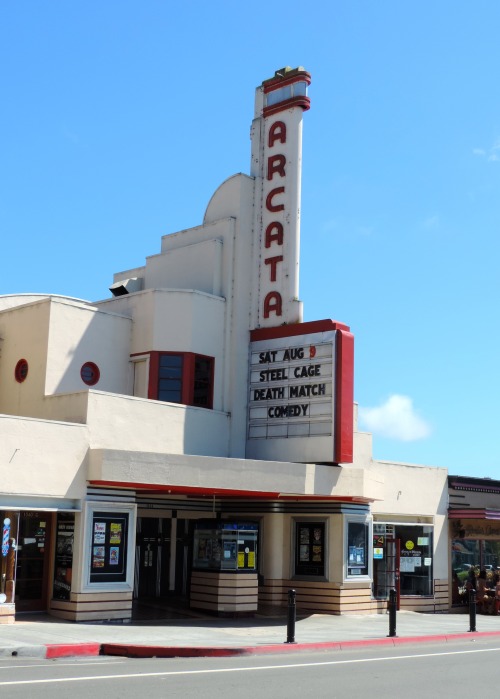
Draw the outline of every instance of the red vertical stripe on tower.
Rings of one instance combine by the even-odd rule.
[[[334,457],[335,463],[353,463],[353,415],[354,393],[354,335],[346,330],[338,329],[336,347],[336,385],[335,408],[335,436]]]

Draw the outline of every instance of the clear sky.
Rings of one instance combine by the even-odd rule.
[[[200,224],[210,196],[224,179],[237,172],[249,172],[251,124],[255,87],[283,66],[302,66],[312,74],[311,110],[304,115],[302,206],[301,297],[305,305],[305,320],[332,318],[349,324],[356,338],[355,397],[360,407],[362,429],[373,431],[375,458],[449,467],[449,473],[500,478],[500,454],[498,449],[499,357],[500,108],[498,31],[500,20],[499,0],[420,0],[340,0],[276,3],[146,0],[3,0],[0,4],[0,293],[47,292],[94,300],[108,297],[113,273],[143,264],[146,256],[159,253],[161,235]]]

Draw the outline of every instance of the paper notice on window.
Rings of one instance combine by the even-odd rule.
[[[415,560],[414,558],[406,557],[402,557],[400,560],[400,572],[414,572],[415,568]]]
[[[428,557],[426,558],[424,558],[424,566],[431,566],[432,562],[432,558]]]

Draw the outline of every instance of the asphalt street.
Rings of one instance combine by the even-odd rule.
[[[416,643],[401,647],[381,647],[360,648],[339,653],[330,651],[302,653],[296,656],[268,655],[262,657],[167,659],[116,659],[110,658],[41,660],[16,658],[2,659],[0,663],[0,695],[14,699],[29,696],[51,699],[88,699],[89,695],[96,699],[132,699],[139,695],[154,699],[158,697],[205,697],[209,699],[272,699],[310,697],[335,699],[375,697],[403,697],[409,699],[432,697],[443,699],[469,693],[474,696],[496,693],[500,655],[500,639],[472,638],[441,645]]]

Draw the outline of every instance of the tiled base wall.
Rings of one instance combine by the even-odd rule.
[[[201,609],[220,614],[247,614],[257,611],[258,601],[258,580],[256,574],[246,574],[242,575],[222,573],[208,573],[193,571],[191,579],[190,602],[190,607],[194,609]]]
[[[286,607],[288,603],[288,590],[293,588],[296,592],[296,605],[298,611],[311,613],[336,614],[362,614],[385,613],[387,609],[387,602],[383,600],[372,600],[371,595],[371,588],[369,584],[365,587],[343,586],[337,583],[278,580],[267,580],[265,584],[259,587],[259,604],[264,605]],[[401,597],[401,609],[423,612],[443,612],[448,610],[448,580],[436,580],[434,584],[435,594],[432,598],[420,597]]]
[[[5,603],[0,605],[0,624],[7,624],[14,623],[15,619],[15,604],[10,604]]]
[[[119,620],[130,620],[132,616],[132,592],[125,593],[103,593],[99,594],[77,593],[72,593],[69,601],[50,600],[49,613],[56,617],[77,622],[90,621]]]

